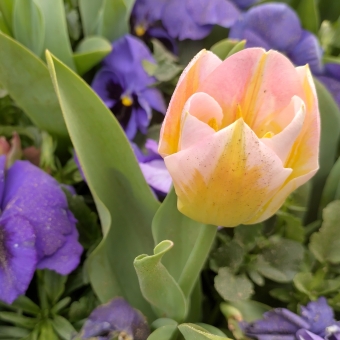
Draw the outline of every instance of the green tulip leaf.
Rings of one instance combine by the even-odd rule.
[[[78,73],[81,75],[88,71],[94,66],[100,62],[103,58],[111,52],[112,48],[110,42],[104,38],[97,36],[91,36],[82,40],[77,47],[74,55],[73,56],[74,61],[76,65]]]
[[[230,339],[225,336],[221,336],[213,334],[209,332],[204,328],[200,326],[193,324],[188,324],[190,323],[186,324],[183,324],[179,326],[178,327],[183,336],[184,336],[185,340],[226,340]]]
[[[224,39],[214,44],[210,49],[212,52],[216,54],[219,58],[223,60],[235,53],[243,49],[245,45],[246,41],[244,40],[241,41],[232,39]]]
[[[318,216],[318,211],[322,193],[326,180],[336,160],[340,134],[340,110],[332,96],[320,82],[314,79],[318,97],[321,122],[321,139],[320,143],[319,166],[320,166],[318,171],[311,181],[312,185],[310,196],[310,200],[308,204],[308,210],[305,217],[305,224],[308,224],[316,220]]]
[[[320,21],[318,9],[316,0],[300,0],[297,9],[297,14],[298,12],[303,27],[308,30],[316,34],[318,33],[320,25]]]
[[[154,318],[153,314],[149,305],[142,296],[133,264],[135,257],[142,253],[151,253],[153,245],[151,231],[151,222],[159,204],[148,186],[140,169],[132,148],[116,118],[95,93],[83,80],[65,65],[48,52],[46,56],[54,84],[71,138],[91,192],[95,199],[101,222],[104,235],[102,242],[91,254],[87,261],[87,269],[90,281],[95,292],[103,303],[117,296],[122,296],[145,315]]]
[[[80,0],[79,5],[85,36],[94,35],[100,35],[111,41],[113,41],[128,33],[129,31],[129,22],[130,14],[135,0]]]
[[[13,22],[13,14],[15,1],[11,0],[0,0],[0,10],[3,16],[6,26],[9,30],[11,32],[12,32]]]
[[[69,38],[63,0],[55,0],[51,1],[41,0],[34,0],[39,6],[43,15],[44,19],[44,31],[45,29],[44,49],[47,49],[67,65],[75,71],[75,66],[72,55],[72,51],[71,44]],[[20,0],[25,1],[27,0]]]
[[[29,50],[13,39],[6,35],[0,32],[0,43],[1,47],[0,60],[0,84],[8,91],[10,95],[29,117],[37,127],[48,132],[54,136],[66,139],[68,135],[57,97],[54,90],[48,70],[45,64]]]
[[[14,5],[13,16],[13,31],[15,39],[21,43],[33,52],[38,56],[41,57],[43,51],[45,34],[44,19],[40,8],[34,0],[16,0]]]
[[[323,190],[320,207],[320,210],[323,210],[327,205],[328,204],[334,200],[336,200],[340,199],[340,158],[338,158],[338,159],[334,165],[326,181],[326,183]]]
[[[8,27],[5,19],[4,16],[0,10],[0,31],[1,31],[6,34],[10,36],[11,35],[10,31]]]
[[[312,234],[310,241],[309,247],[311,251],[317,259],[321,262],[329,262],[335,264],[340,264],[340,254],[339,250],[340,246],[340,230],[339,226],[340,222],[340,200],[329,203],[323,211],[323,222],[321,227],[319,231]]]
[[[178,211],[177,206],[177,197],[174,189],[172,189],[157,212],[152,223],[152,231],[156,245],[163,240],[168,239],[174,243],[174,247],[172,252],[164,255],[163,264],[172,276],[180,285],[186,297],[189,297],[199,277],[200,272],[203,266],[215,236],[216,232],[216,227],[203,224],[192,220]]]
[[[173,319],[179,322],[184,320],[187,314],[187,302],[185,296],[175,280],[170,274],[161,261],[163,256],[173,247],[173,242],[166,240],[157,245],[154,250],[154,255],[149,256],[144,254],[140,255],[135,259],[134,264],[139,280],[140,287],[144,297],[154,308],[159,317],[164,317]]]

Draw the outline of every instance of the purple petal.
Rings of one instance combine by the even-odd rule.
[[[266,43],[268,47],[284,52],[293,49],[295,45],[299,42],[302,32],[302,30],[298,16],[290,7],[285,4],[279,3],[268,3],[251,8],[250,10],[241,17],[231,29],[230,34],[230,38],[241,39],[247,39],[247,47],[256,47],[256,41],[254,42],[248,33],[253,32],[253,37],[257,37],[257,39]],[[248,32],[247,37],[244,33]],[[262,45],[257,47],[263,47]]]
[[[166,107],[164,99],[160,91],[155,88],[146,88],[146,89],[142,91],[140,96],[154,109],[159,112],[165,114],[166,110]]]
[[[131,116],[125,129],[125,133],[128,139],[131,140],[134,138],[137,132],[137,117],[136,112],[137,111],[133,110]]]
[[[296,45],[293,49],[288,52],[289,57],[295,65],[305,65],[308,63],[313,73],[317,74],[321,73],[322,69],[322,65],[321,61],[322,55],[322,50],[320,46],[317,38],[311,33],[307,31],[303,31],[300,41]]]
[[[161,158],[161,157],[158,152],[158,144],[155,140],[151,139],[147,139],[146,143],[145,144],[145,148],[148,150],[149,154],[157,155],[160,160]]]
[[[161,27],[150,27],[147,31],[148,35],[151,37],[157,38],[167,49],[176,55],[178,55],[178,49],[177,44],[175,39],[171,37],[165,29]]]
[[[261,0],[232,0],[239,8],[244,9],[248,8],[254,4],[260,1]]]
[[[45,257],[38,263],[37,268],[40,269],[48,269],[53,270],[63,275],[67,275],[71,272],[78,266],[80,262],[80,258],[83,251],[82,246],[78,242],[78,231],[74,228],[71,234],[67,235],[65,243],[54,253],[51,256]]]
[[[333,63],[329,63],[327,64],[326,64],[324,68],[325,68],[325,74],[336,79],[340,80],[340,64]]]
[[[213,25],[217,24],[221,26],[229,28],[233,25],[238,18],[240,14],[239,9],[231,2],[226,0],[187,0],[185,1],[188,12],[197,25]]]
[[[300,314],[310,325],[309,330],[313,333],[317,334],[323,337],[325,335],[325,331],[326,327],[333,325],[335,323],[333,310],[328,304],[326,299],[324,297],[320,297],[317,301],[314,301],[307,304],[307,306],[302,306]]]
[[[119,76],[119,75],[113,72],[107,68],[103,68],[97,72],[91,85],[93,89],[99,96],[103,101],[107,107],[111,108],[119,101],[121,96],[123,92],[123,85],[124,87],[123,81]]]
[[[248,334],[266,335],[267,334],[275,335],[284,334],[291,335],[295,334],[298,329],[303,328],[309,328],[309,324],[303,319],[299,316],[286,309],[281,308],[277,308],[264,314],[264,319],[255,322],[250,324],[245,327],[245,333]]]
[[[146,340],[146,339],[150,333],[145,317],[137,310],[133,308],[122,298],[116,298],[104,305],[99,306],[93,311],[84,325],[81,333],[84,338],[93,337],[99,335],[105,335],[111,331],[124,331],[135,340]]]
[[[131,35],[127,34],[114,43],[112,52],[104,59],[104,65],[112,72],[120,75],[120,78],[123,78],[125,86],[124,90],[128,92],[138,91],[154,83],[155,79],[147,74],[143,67],[142,62],[144,60],[148,60],[149,62],[156,63],[148,47],[139,39]]]
[[[6,161],[6,157],[7,156],[3,155],[1,156],[0,157],[0,202],[2,202],[3,198],[3,196],[5,188],[5,175]]]
[[[36,248],[38,255],[38,261],[44,257],[51,255],[65,243],[65,236],[71,233],[75,227],[75,221],[69,212],[66,197],[56,180],[43,171],[27,161],[16,161],[8,171],[6,179],[4,199],[2,203],[3,213],[3,219],[18,215],[28,220],[34,228],[36,236]]]
[[[296,334],[297,338],[300,340],[324,340],[323,338],[305,329],[300,329]]]
[[[162,15],[162,22],[171,37],[181,40],[187,39],[198,40],[203,38],[209,34],[212,28],[212,25],[205,25],[203,26],[196,23],[188,11],[186,7],[185,1],[181,0],[171,0],[173,1],[168,1],[163,10]]]
[[[145,178],[147,183],[154,189],[163,193],[168,193],[170,189],[172,184],[172,180],[170,175],[165,165],[164,160],[154,160],[147,163],[140,163],[140,167]]]
[[[7,218],[1,217],[0,222],[0,300],[10,304],[20,295],[25,293],[32,278],[36,267],[37,260],[37,256],[35,248],[35,237],[34,230],[29,222],[24,218],[15,215]]]
[[[158,1],[150,0],[136,0],[133,10],[132,14],[134,18],[135,24],[142,25],[147,28],[151,25],[157,21],[161,19],[162,12],[167,0],[156,0]]]

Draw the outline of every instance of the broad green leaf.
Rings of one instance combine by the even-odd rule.
[[[112,49],[111,45],[107,39],[97,36],[91,36],[82,40],[77,47],[74,55],[73,56],[74,61],[76,65],[78,73],[81,75],[88,71],[94,66],[100,62],[104,57],[110,53]]]
[[[54,91],[50,76],[46,65],[30,51],[13,39],[0,32],[0,44],[1,48],[0,59],[0,82],[7,90],[11,96],[30,118],[37,127],[63,139],[67,139],[68,133],[63,119],[58,100]]]
[[[47,58],[52,77],[70,135],[88,184],[96,203],[100,218],[104,235],[102,242],[91,254],[87,261],[87,271],[93,288],[100,300],[104,303],[116,296],[122,296],[145,315],[152,317],[151,308],[141,294],[136,274],[133,265],[133,260],[140,254],[152,252],[153,244],[151,232],[151,222],[159,204],[145,181],[131,147],[122,129],[114,116],[101,100],[83,80],[58,60],[47,53]]]
[[[211,325],[203,323],[196,323],[197,326],[201,327],[210,333],[214,335],[216,335],[224,337],[226,336],[221,330]]]
[[[340,200],[329,203],[323,211],[323,222],[321,227],[319,231],[312,234],[310,241],[309,247],[312,252],[317,259],[321,262],[330,262],[335,264],[340,263],[340,227],[339,229],[340,221]]]
[[[218,292],[224,300],[229,301],[234,301],[245,300],[249,298],[253,293],[253,285],[251,281],[244,275],[239,275],[237,276],[232,273],[228,267],[223,267],[219,269],[218,274],[215,278],[215,287]]]
[[[80,0],[79,5],[85,36],[94,35],[100,35],[111,41],[115,40],[129,32],[129,21],[130,15],[134,1],[132,0]]]
[[[58,58],[71,68],[75,70],[75,65],[73,61],[72,50],[68,34],[65,12],[63,0],[55,0],[51,1],[41,0],[34,0],[39,6],[42,12],[44,19],[44,23],[45,37],[43,46],[56,56]],[[20,0],[23,1],[28,1],[26,0]]]
[[[246,41],[244,40],[240,41],[232,39],[224,39],[214,44],[210,49],[210,50],[223,60],[234,53],[235,53],[243,49],[245,45]]]
[[[158,328],[153,332],[150,335],[147,339],[148,340],[174,340],[177,338],[178,330],[177,325],[165,325]]]
[[[188,311],[188,307],[185,295],[175,280],[168,271],[161,261],[163,256],[172,248],[173,244],[171,241],[165,240],[157,245],[154,250],[154,255],[149,256],[144,254],[140,255],[135,259],[134,264],[138,277],[141,290],[146,300],[153,306],[159,317],[164,317],[173,319],[179,322],[184,320]]]
[[[308,207],[305,219],[305,225],[317,220],[318,211],[322,193],[326,180],[336,160],[340,134],[340,110],[332,96],[321,83],[314,79],[318,97],[321,122],[321,135],[319,161],[319,169],[315,176],[311,179],[312,185]]]
[[[4,33],[8,35],[11,35],[10,31],[8,27],[5,19],[4,16],[0,10],[0,30]]]
[[[75,329],[69,321],[63,317],[59,315],[57,315],[53,318],[52,323],[53,327],[56,333],[64,340],[69,340],[73,337],[71,336],[77,333]]]
[[[13,13],[15,1],[11,0],[0,0],[0,10],[4,18],[6,25],[8,28],[10,32],[12,32],[13,18]]]
[[[241,225],[234,229],[234,241],[238,242],[240,245],[248,251],[252,250],[255,246],[258,240],[258,239],[262,237],[263,228],[263,224],[259,223],[260,224],[250,225]]]
[[[45,34],[44,19],[41,11],[39,7],[34,0],[16,0],[15,2],[13,14],[13,31],[15,39],[24,45],[38,56],[41,57],[43,51]]]
[[[215,335],[210,333],[205,329],[204,328],[194,324],[188,324],[183,324],[179,326],[178,327],[183,336],[184,336],[185,340],[228,340],[228,338],[227,337]]]
[[[319,1],[319,8],[322,21],[323,20],[327,20],[336,21],[340,15],[340,3],[339,1],[329,0],[321,0],[323,1]]]
[[[152,230],[154,239],[156,244],[166,239],[170,240],[174,243],[174,247],[171,253],[165,254],[163,261],[164,265],[172,276],[180,285],[183,290],[186,297],[189,297],[196,282],[209,252],[216,233],[216,227],[202,224],[192,220],[178,211],[177,206],[177,197],[174,189],[172,189],[157,212],[152,223]]]
[[[295,241],[281,238],[272,237],[269,239],[270,245],[263,249],[261,255],[257,255],[257,259],[254,270],[256,270],[265,277],[278,282],[287,282],[291,281],[300,268],[304,254],[304,247],[299,243]]]
[[[297,12],[298,13],[303,27],[308,30],[316,34],[318,33],[320,22],[319,14],[317,6],[317,1],[315,0],[300,0],[298,5]]]
[[[326,181],[326,183],[323,190],[322,195],[320,206],[320,210],[322,211],[330,202],[336,199],[340,199],[340,194],[339,196],[340,190],[340,158],[338,158],[338,159],[334,165]]]
[[[95,0],[97,1],[89,0],[79,0],[79,8],[81,16],[84,34],[86,36],[93,35],[97,34],[97,27],[98,25],[100,12],[103,5],[104,0]]]

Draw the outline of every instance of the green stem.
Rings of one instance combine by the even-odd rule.
[[[178,283],[186,297],[190,296],[197,280],[203,267],[209,253],[217,231],[217,227],[212,225],[206,225],[202,226],[194,247],[178,281]]]

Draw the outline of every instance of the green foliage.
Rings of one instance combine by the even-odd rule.
[[[219,268],[218,274],[215,278],[215,287],[218,292],[222,297],[224,299],[228,301],[232,301],[245,300],[251,296],[253,292],[253,286],[251,281],[244,275],[240,275],[236,276],[226,267]]]
[[[320,82],[314,79],[318,97],[321,122],[321,136],[319,161],[320,167],[318,171],[311,181],[312,185],[308,207],[305,219],[306,224],[310,223],[316,220],[318,216],[318,210],[324,185],[336,159],[340,134],[340,112],[339,108],[331,95]]]
[[[177,327],[179,328],[179,329],[182,334],[186,340],[227,340],[229,339],[225,336],[216,335],[209,332],[204,328],[200,326],[193,324],[183,324]]]
[[[99,35],[104,37],[111,41],[113,41],[129,32],[129,18],[134,2],[133,0],[99,0],[95,1],[89,0],[79,0],[79,5],[84,32],[85,36],[95,35]]]
[[[223,60],[227,58],[233,54],[238,52],[244,49],[245,48],[246,40],[238,41],[239,40],[228,39],[224,39],[214,44],[210,49],[211,51],[216,54],[219,58]]]
[[[330,203],[323,211],[323,223],[321,229],[317,232],[312,235],[309,247],[311,251],[317,259],[321,262],[327,262],[331,263],[336,264],[340,263],[340,254],[339,250],[340,244],[340,231],[339,227],[340,221],[340,201],[338,200]]]
[[[184,321],[188,311],[188,306],[186,298],[180,287],[161,262],[163,255],[171,249],[174,244],[170,241],[163,241],[154,248],[154,255],[150,256],[146,255],[140,255],[135,259],[134,264],[139,280],[140,287],[144,297],[153,306],[156,313],[159,317],[163,316],[164,317],[172,318],[179,322]]]
[[[145,314],[152,317],[152,313],[148,303],[144,299],[140,291],[133,265],[134,258],[140,254],[151,253],[152,249],[151,222],[157,208],[158,204],[143,176],[127,139],[117,120],[99,98],[85,82],[58,60],[47,54],[48,62],[51,74],[69,132],[99,212],[104,237],[101,243],[91,254],[87,261],[87,269],[92,286],[103,303],[118,295],[124,297]]]
[[[317,34],[320,25],[319,23],[320,21],[318,9],[317,5],[318,1],[314,0],[300,0],[297,8],[297,12],[299,15],[301,22],[302,25],[305,29]]]
[[[38,58],[26,48],[11,38],[0,32],[0,43],[1,47],[0,62],[0,82],[6,89],[10,95],[15,101],[25,112],[36,126],[42,130],[45,130],[51,134],[62,139],[67,139],[68,134],[66,128],[59,105],[46,65]]]

